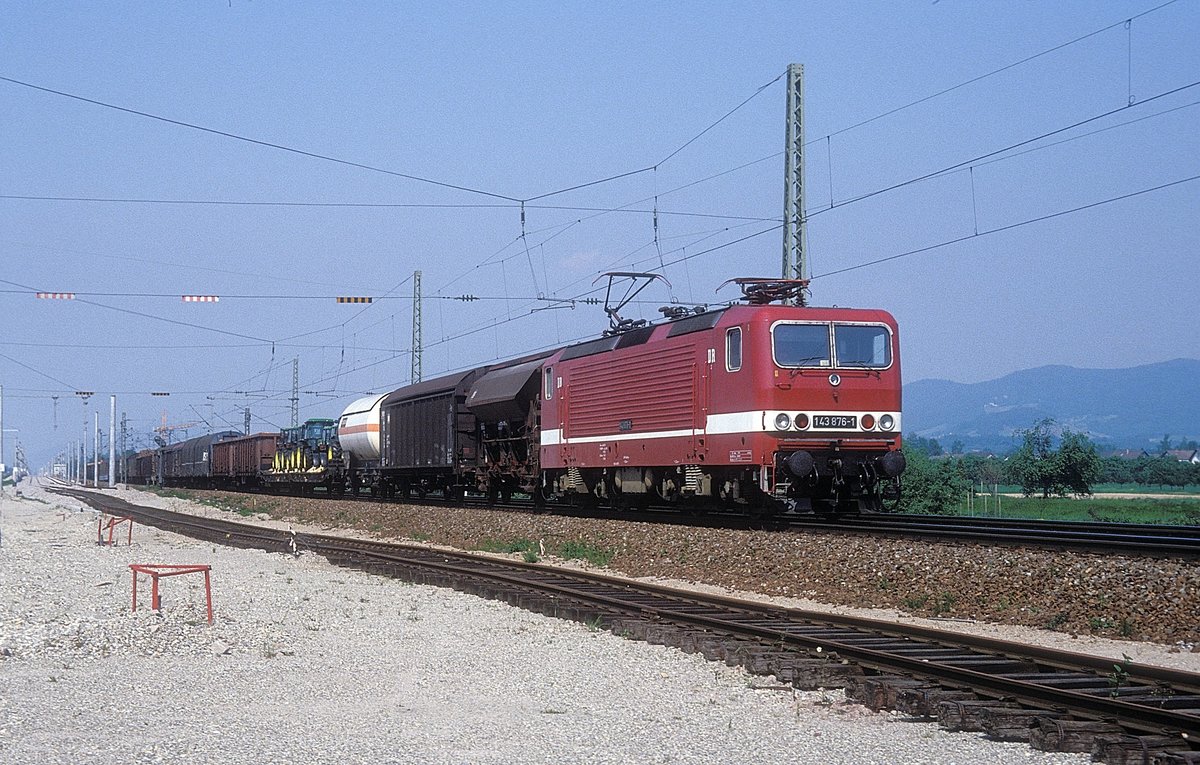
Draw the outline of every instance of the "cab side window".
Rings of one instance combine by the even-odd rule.
[[[742,365],[742,331],[740,327],[735,327],[728,330],[726,334],[726,370],[732,372],[738,371]]]

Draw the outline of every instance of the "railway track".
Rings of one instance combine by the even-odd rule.
[[[796,519],[792,527],[838,531],[853,530],[879,534],[974,541],[997,544],[1032,546],[1093,552],[1120,553],[1180,558],[1200,558],[1200,526],[1184,526],[985,518],[879,514],[850,517],[833,522],[811,518]]]
[[[60,493],[79,499],[106,513],[132,516],[140,523],[223,544],[285,552],[311,551],[342,565],[479,594],[553,616],[577,620],[633,638],[671,645],[760,674],[772,674],[783,684],[805,690],[845,687],[848,695],[875,709],[892,708],[916,718],[933,719],[954,730],[983,731],[999,739],[1028,741],[1037,748],[1053,751],[1090,751],[1109,763],[1200,763],[1194,742],[1200,742],[1200,674],[1178,671],[901,624],[804,611],[624,580],[597,574],[417,546],[286,531],[147,508],[91,492],[59,488]]]
[[[1200,558],[1200,526],[1060,521],[877,513],[831,519],[807,514],[752,518],[735,512],[683,513],[676,509],[653,509],[617,510],[601,507],[585,508],[562,504],[536,508],[529,502],[514,501],[500,505],[466,500],[471,506],[531,513],[552,512],[563,516],[626,520],[712,528],[786,530],[816,530],[835,533],[855,532],[923,539],[940,539],[1099,553],[1114,553],[1186,559]],[[378,503],[388,501],[370,497],[331,497],[308,495],[300,499]],[[455,506],[459,504],[432,497],[397,500],[409,504],[426,504],[434,506]]]

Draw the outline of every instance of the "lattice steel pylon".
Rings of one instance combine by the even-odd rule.
[[[787,74],[787,109],[785,151],[785,178],[782,279],[808,279],[807,250],[807,232],[805,208],[803,94],[803,64],[789,64]],[[803,306],[806,301],[802,291],[796,303]]]
[[[299,365],[299,361],[298,356],[293,358],[292,373],[292,387],[290,401],[291,407],[290,411],[291,427],[296,428],[299,424],[298,418],[299,416],[299,373],[298,369]]]
[[[411,382],[416,383],[422,381],[422,333],[421,326],[422,322],[421,293],[421,271],[417,269],[414,273],[412,344],[411,356],[412,360],[411,373]]]

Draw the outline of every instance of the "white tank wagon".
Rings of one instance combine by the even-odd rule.
[[[384,393],[360,398],[348,405],[339,417],[337,435],[346,463],[350,493],[356,494],[360,486],[369,486],[374,492],[379,484],[380,444],[380,412],[381,404],[388,394]]]

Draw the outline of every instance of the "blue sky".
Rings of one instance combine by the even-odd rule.
[[[804,63],[813,303],[886,308],[901,322],[905,379],[983,380],[1044,363],[1118,368],[1200,354],[1196,296],[1200,181],[1190,181],[1037,222],[1029,221],[1200,176],[1200,45],[1200,2],[1159,2],[683,3],[250,3],[226,3],[7,3],[0,28],[0,78],[0,101],[5,140],[0,162],[0,380],[5,390],[5,427],[16,429],[36,465],[82,434],[84,407],[72,391],[90,390],[106,424],[110,393],[140,439],[161,420],[241,426],[243,406],[251,407],[256,431],[288,424],[292,357],[300,357],[301,417],[334,416],[357,394],[396,388],[410,375],[412,272],[423,271],[424,376],[596,335],[607,325],[599,307],[546,300],[584,297],[605,270],[664,269],[672,287],[654,286],[633,313],[652,318],[661,303],[717,303],[734,295],[714,290],[729,277],[778,274],[781,249],[784,73],[788,62]],[[31,85],[372,168],[366,169],[243,141],[37,90]],[[28,290],[78,292],[76,301],[37,300]],[[335,304],[335,295],[374,295],[371,307]],[[953,167],[958,170],[859,200],[855,198]],[[184,293],[221,295],[218,304],[183,304]],[[623,173],[631,175],[575,191],[542,195]],[[1087,120],[1091,122],[998,154],[992,153]],[[922,252],[842,273],[831,272],[930,247]],[[523,239],[519,203],[528,199]]]

